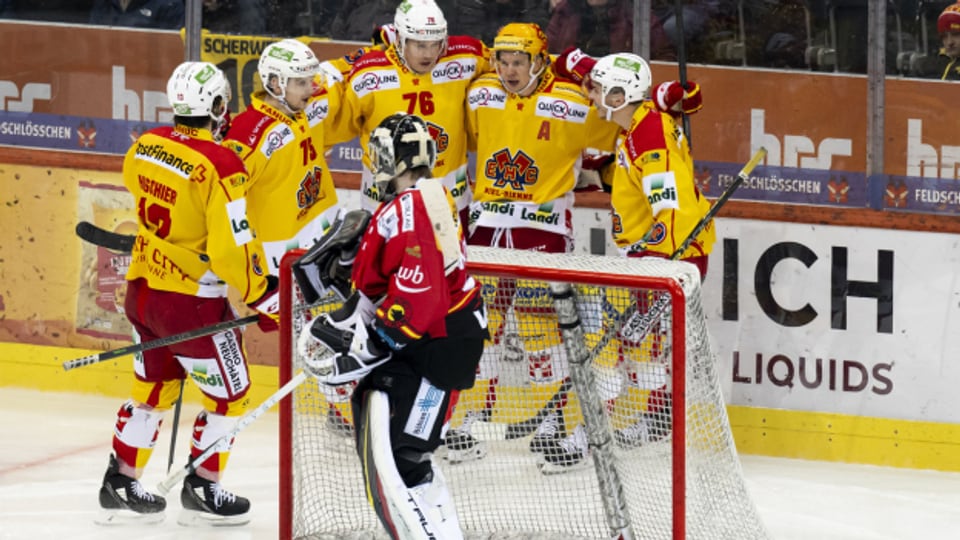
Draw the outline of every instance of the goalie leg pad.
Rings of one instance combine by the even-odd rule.
[[[441,472],[431,466],[429,479],[409,489],[396,467],[390,433],[390,400],[385,392],[373,390],[364,394],[364,418],[362,424],[362,433],[358,435],[358,449],[361,455],[368,492],[372,495],[373,506],[381,522],[394,538],[404,540],[426,540],[438,538],[457,540],[463,538],[453,501]]]
[[[365,417],[363,396],[370,391],[379,390],[389,395],[392,414],[389,427],[395,466],[408,486],[413,486],[422,482],[430,473],[429,460],[424,456],[431,456],[443,442],[442,435],[444,425],[448,423],[452,408],[451,403],[457,393],[441,390],[413,370],[408,362],[390,362],[373,371],[370,375],[361,380],[353,395],[354,419]]]

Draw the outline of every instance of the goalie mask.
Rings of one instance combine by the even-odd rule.
[[[211,63],[205,62],[183,62],[175,69],[167,83],[167,96],[175,116],[190,117],[210,117],[218,128],[225,120],[228,103],[231,97],[231,87],[222,71]]]
[[[284,39],[266,47],[260,57],[258,65],[258,71],[265,91],[277,99],[293,112],[286,100],[286,88],[290,79],[297,78],[313,78],[321,73],[320,63],[312,51],[306,44],[294,39]],[[270,88],[270,78],[276,78],[279,89],[279,93]]]
[[[607,111],[607,121],[612,113],[623,108],[629,104],[649,99],[652,82],[651,72],[649,66],[645,60],[637,55],[629,53],[616,53],[601,58],[593,67],[590,74],[590,84],[599,88],[603,106]],[[624,103],[611,108],[606,101],[609,94],[618,90],[624,93]]]
[[[437,157],[436,143],[432,137],[425,122],[417,116],[403,113],[395,113],[382,121],[372,132],[368,144],[368,151],[374,179],[382,201],[386,199],[386,195],[393,193],[394,188],[392,180],[406,171],[416,167],[433,168]]]

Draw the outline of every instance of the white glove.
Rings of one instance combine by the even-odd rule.
[[[326,86],[330,84],[330,82],[338,83],[343,81],[343,75],[330,61],[320,62],[320,71],[324,78],[323,84]]]

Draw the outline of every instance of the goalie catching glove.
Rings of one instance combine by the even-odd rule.
[[[391,359],[390,349],[368,325],[374,319],[375,307],[373,302],[360,292],[355,292],[339,310],[318,316],[308,327],[303,330],[298,340],[298,350],[305,363],[305,370],[322,382],[329,385],[341,385],[360,379],[376,367]]]
[[[313,304],[329,292],[333,293],[341,300],[346,300],[352,288],[351,281],[352,267],[364,233],[372,215],[364,210],[353,210],[338,218],[324,236],[299,259],[292,266],[293,275],[307,303]]]

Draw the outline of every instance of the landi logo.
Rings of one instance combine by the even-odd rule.
[[[21,90],[15,82],[6,80],[0,80],[0,110],[12,112],[33,112],[34,108],[34,102],[40,100],[50,101],[51,96],[51,85],[47,83],[27,82]]]

